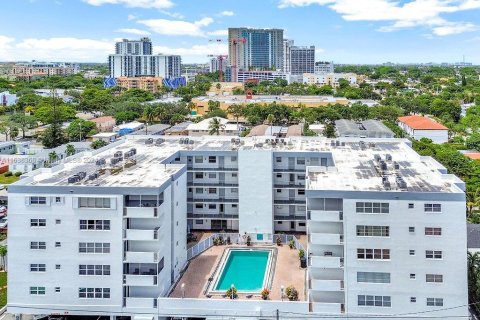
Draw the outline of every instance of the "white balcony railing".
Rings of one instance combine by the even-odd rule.
[[[163,204],[159,207],[126,207],[122,210],[124,211],[123,216],[127,218],[155,218],[159,216]]]
[[[312,279],[311,281],[310,279],[311,289],[310,287],[311,290],[322,291],[343,291],[344,289],[344,284],[343,280],[318,280]]]
[[[314,234],[310,234],[309,238],[311,243],[313,244],[322,245],[339,245],[343,244],[343,235],[341,234],[323,234],[317,233],[319,234],[312,233]]]
[[[157,307],[157,299],[155,298],[128,297],[126,298],[125,299],[125,307],[128,308],[152,308],[152,309]]]
[[[158,238],[157,233],[153,230],[144,230],[132,229],[128,229],[126,230],[125,231],[125,240],[133,240],[146,241],[157,240]]]
[[[336,314],[344,313],[344,305],[340,303],[329,303],[313,302],[312,305],[313,309],[312,311],[317,313]]]
[[[159,262],[160,256],[159,252],[140,252],[126,251],[124,255],[124,262],[133,263],[155,263]]]
[[[157,284],[157,276],[155,275],[125,275],[125,285],[130,286],[156,286]]]
[[[322,222],[339,222],[343,221],[343,212],[339,211],[327,211],[315,210],[311,210],[310,213],[310,219],[311,221]]]
[[[343,258],[339,257],[327,256],[311,256],[310,259],[310,266],[314,268],[342,268],[344,264],[343,262]]]

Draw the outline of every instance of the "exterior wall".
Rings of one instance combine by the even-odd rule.
[[[422,138],[426,138],[430,139],[435,143],[439,144],[443,143],[448,142],[448,130],[427,130],[413,129],[406,124],[402,122],[398,122],[398,126],[404,130],[407,134],[417,140],[419,140]]]
[[[272,174],[272,154],[270,151],[250,150],[241,150],[238,152],[239,168],[240,173],[239,178],[239,218],[240,222],[239,226],[239,230],[242,235],[244,232],[251,233],[266,233],[271,234],[273,231],[273,208],[272,204],[273,196],[271,192],[273,179]],[[262,167],[262,171],[257,169]]]

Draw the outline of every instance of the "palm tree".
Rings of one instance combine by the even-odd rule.
[[[479,293],[479,289],[478,285],[480,280],[480,253],[478,252],[473,253],[469,252],[467,254],[468,264],[467,262],[468,276],[468,290],[469,302],[473,304],[474,309],[478,312],[478,308],[474,302],[477,302],[480,295]]]
[[[4,270],[7,271],[7,267],[6,263],[5,258],[7,254],[7,246],[1,245],[0,246],[0,252],[1,264]]]
[[[266,121],[270,126],[271,131],[271,135],[273,135],[273,128],[272,124],[274,123],[275,119],[274,115],[273,114],[269,114],[267,117]]]
[[[74,146],[70,144],[69,143],[66,147],[66,155],[69,156],[74,155],[76,152],[76,150]]]
[[[221,123],[221,122],[218,117],[213,117],[209,123],[209,134],[211,135],[215,135],[213,134],[219,135],[221,131],[225,129],[225,125]]]
[[[147,135],[147,128],[153,121],[155,117],[155,112],[156,114],[154,107],[150,105],[149,105],[145,107],[143,114],[145,120],[146,120],[145,132]]]
[[[237,131],[239,131],[239,117],[243,116],[243,105],[233,104],[227,108],[227,113],[233,116],[236,120],[237,127]]]
[[[49,153],[49,159],[50,163],[51,163],[55,162],[58,158],[58,156],[56,152],[54,151],[53,151]]]

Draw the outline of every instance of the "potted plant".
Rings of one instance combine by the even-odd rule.
[[[229,288],[226,292],[226,297],[230,299],[236,299],[238,297],[237,294],[237,289],[234,287]]]
[[[270,292],[267,288],[264,288],[261,292],[261,296],[263,300],[268,300]]]
[[[229,235],[226,240],[227,245],[230,245],[231,243],[231,239]]]
[[[305,268],[307,267],[307,263],[305,255],[305,251],[302,249],[300,249],[298,254],[299,256],[300,262],[300,266],[301,268]]]
[[[298,299],[298,291],[292,286],[288,286],[285,291],[285,294],[290,301],[297,301]]]
[[[276,242],[277,246],[281,246],[282,244],[282,240],[280,236],[277,236],[276,238]]]
[[[290,248],[290,249],[294,249],[295,247],[295,241],[292,239],[291,239],[288,244]]]
[[[251,246],[251,238],[248,234],[246,241],[247,246]]]
[[[224,241],[223,236],[220,235],[218,239],[219,241],[219,245],[224,245]]]
[[[221,243],[220,242],[219,238],[214,238],[213,240],[213,244],[216,246],[217,246]]]

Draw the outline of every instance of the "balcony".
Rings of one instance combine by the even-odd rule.
[[[157,300],[156,298],[152,298],[132,297],[126,297],[124,303],[126,308],[156,308],[157,306]]]
[[[123,216],[127,218],[157,218],[159,214],[159,208],[155,207],[125,207],[123,210]]]
[[[320,291],[343,291],[344,289],[344,281],[342,280],[319,280],[311,279],[310,282],[310,288],[311,290]]]
[[[310,258],[310,267],[317,268],[343,268],[344,264],[344,259],[340,257],[326,256],[313,256],[311,257]]]
[[[158,240],[158,231],[159,227],[154,230],[146,230],[130,229],[124,230],[124,239],[127,240],[147,241],[151,241]]]
[[[314,312],[318,313],[335,314],[340,314],[345,312],[344,304],[338,303],[328,303],[314,302],[312,303],[311,304],[311,311]]]
[[[310,234],[309,237],[309,241],[311,244],[324,245],[342,245],[343,243],[343,235],[341,234]]]
[[[158,263],[160,258],[160,253],[158,252],[142,252],[126,251],[124,254],[124,262],[131,263]]]
[[[309,217],[311,221],[320,222],[339,222],[343,221],[343,212],[339,211],[328,211],[314,210],[310,210],[309,213]]]
[[[155,275],[125,275],[124,278],[124,284],[128,286],[156,286],[157,284],[157,276]]]

